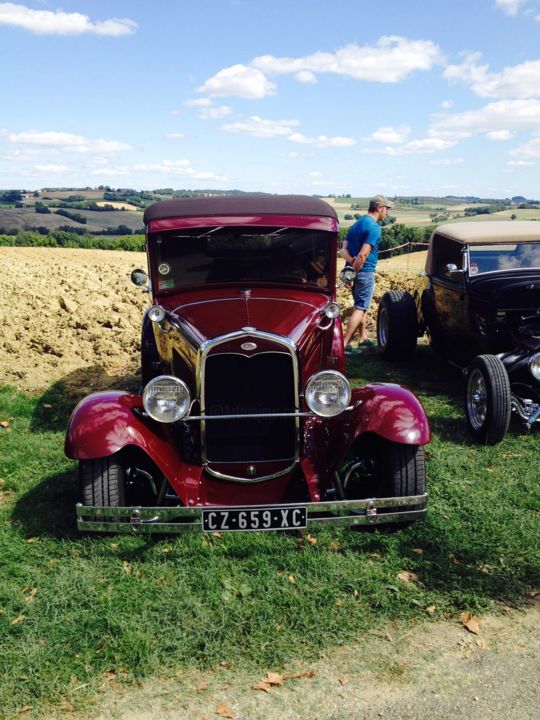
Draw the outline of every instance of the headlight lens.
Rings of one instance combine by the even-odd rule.
[[[171,423],[179,420],[187,416],[190,406],[190,393],[185,383],[179,379],[172,376],[159,376],[148,383],[143,392],[143,404],[146,412],[155,420],[166,423]]]
[[[340,313],[340,309],[339,305],[335,302],[329,302],[324,309],[324,313],[327,318],[332,319],[339,317]]]
[[[165,319],[166,315],[164,308],[158,305],[153,305],[148,311],[148,316],[151,321],[159,323]]]
[[[346,378],[340,373],[336,371],[324,371],[315,375],[308,381],[305,392],[305,396],[307,404],[310,410],[316,414],[323,417],[333,417],[339,414],[345,410],[349,403],[351,395],[350,387]]]
[[[531,373],[535,379],[540,381],[540,353],[535,353],[537,354],[532,355],[529,361],[529,368]]]

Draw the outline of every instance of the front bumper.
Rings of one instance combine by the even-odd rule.
[[[198,507],[108,507],[86,506],[78,503],[76,507],[77,517],[77,526],[79,530],[95,532],[124,532],[142,534],[180,533],[187,530],[203,531],[202,520],[202,510],[213,510],[210,506]],[[407,523],[424,519],[426,511],[428,493],[415,496],[322,502],[305,504],[307,516],[307,527],[334,524],[353,526],[361,525],[376,526],[391,524]],[[298,503],[262,506],[268,510],[298,507]],[[219,506],[215,510],[223,510],[227,507]]]

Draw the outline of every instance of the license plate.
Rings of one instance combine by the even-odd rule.
[[[202,514],[203,530],[207,532],[283,530],[305,528],[307,523],[307,510],[305,506],[297,506],[281,507],[277,506],[272,508],[264,507],[235,508],[203,510]]]

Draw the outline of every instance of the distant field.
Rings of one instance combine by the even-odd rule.
[[[132,230],[140,230],[143,226],[143,211],[119,211],[102,212],[76,209],[72,211],[87,218],[87,224],[78,223],[67,217],[59,215],[53,212],[44,214],[35,212],[34,208],[12,208],[0,207],[0,227],[7,231],[12,229],[25,230],[34,230],[42,225],[50,230],[55,230],[64,225],[68,225],[83,228],[91,232],[95,232],[120,225],[125,225]]]

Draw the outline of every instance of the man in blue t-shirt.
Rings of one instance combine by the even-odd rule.
[[[375,269],[377,264],[381,230],[380,222],[387,216],[388,209],[394,205],[381,195],[375,195],[370,201],[367,214],[356,221],[349,229],[340,254],[357,273],[352,290],[354,302],[354,308],[348,322],[344,338],[345,352],[349,354],[357,351],[349,346],[355,331],[359,330],[359,346],[374,345],[375,341],[368,338],[366,331],[366,315],[372,300],[375,284]]]

